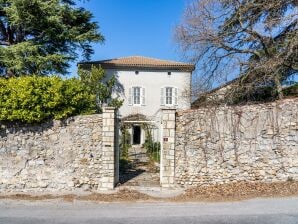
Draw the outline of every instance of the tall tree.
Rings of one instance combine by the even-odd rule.
[[[201,83],[209,84],[217,80],[231,74],[242,77],[236,83],[236,87],[242,86],[247,91],[266,85],[272,86],[277,91],[279,99],[283,97],[281,86],[281,82],[290,76],[298,72],[298,15],[297,0],[214,0],[194,0],[186,9],[183,22],[177,28],[176,33],[177,39],[182,49],[191,60],[198,63],[199,67]]]
[[[2,75],[12,76],[26,75],[30,74],[45,75],[53,73],[66,74],[70,62],[78,58],[78,52],[80,52],[87,61],[93,52],[91,45],[94,42],[102,42],[105,38],[99,33],[97,23],[92,21],[92,13],[76,6],[76,1],[68,0],[0,0],[0,71]]]
[[[113,90],[116,90],[118,84],[116,79],[113,75],[110,79],[105,76],[105,72],[101,67],[93,66],[88,67],[90,66],[85,67],[81,65],[79,65],[78,75],[79,75],[81,81],[85,86],[85,88],[95,95],[95,101],[97,112],[100,113],[104,104],[118,108],[122,106],[123,100],[121,100],[117,97],[113,97]]]

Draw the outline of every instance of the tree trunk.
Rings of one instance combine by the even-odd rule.
[[[100,100],[99,95],[100,94],[96,93],[96,111],[97,113],[101,113],[101,107],[102,105]]]
[[[8,68],[6,73],[6,77],[11,78],[11,77],[15,77],[15,75],[12,69]]]
[[[278,95],[278,99],[283,99],[284,97],[282,90],[282,86],[280,80],[280,76],[278,75],[276,75],[274,79],[276,90]]]

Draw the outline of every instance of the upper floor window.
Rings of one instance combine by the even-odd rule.
[[[165,87],[161,88],[161,105],[171,106],[179,104],[178,103],[178,89],[174,87]]]
[[[131,88],[133,89],[133,104],[135,105],[139,105],[141,101],[141,88],[139,87],[135,87]]]
[[[129,87],[129,91],[128,104],[131,105],[145,105],[145,88],[139,87],[140,86],[135,86],[130,88]]]
[[[166,90],[165,99],[166,102],[164,103],[167,105],[172,105],[173,103],[173,87],[166,87],[165,90]]]

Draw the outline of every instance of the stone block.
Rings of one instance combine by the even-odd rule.
[[[175,137],[175,130],[174,129],[170,129],[169,132],[169,136],[171,137]]]
[[[164,121],[170,120],[169,119],[169,115],[164,113],[163,112],[162,119]]]
[[[175,122],[173,121],[167,121],[166,124],[166,128],[169,129],[175,129]]]
[[[173,121],[175,121],[175,113],[172,113],[168,114],[168,120]]]

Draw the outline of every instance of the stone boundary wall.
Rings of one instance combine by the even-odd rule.
[[[77,116],[69,118],[64,121],[53,121],[39,125],[32,126],[24,125],[25,126],[14,125],[2,126],[0,130],[0,192],[38,192],[53,191],[57,192],[79,190],[91,190],[112,189],[114,186],[114,165],[110,162],[106,163],[113,155],[114,145],[107,141],[107,136],[113,136],[114,128],[114,111],[112,107],[108,110],[104,110],[104,114]]]
[[[180,185],[185,186],[216,184],[241,181],[255,181],[268,182],[294,180],[298,180],[298,98],[293,98],[271,103],[229,107],[225,106],[202,108],[177,113],[176,118],[175,163],[175,182]]]

